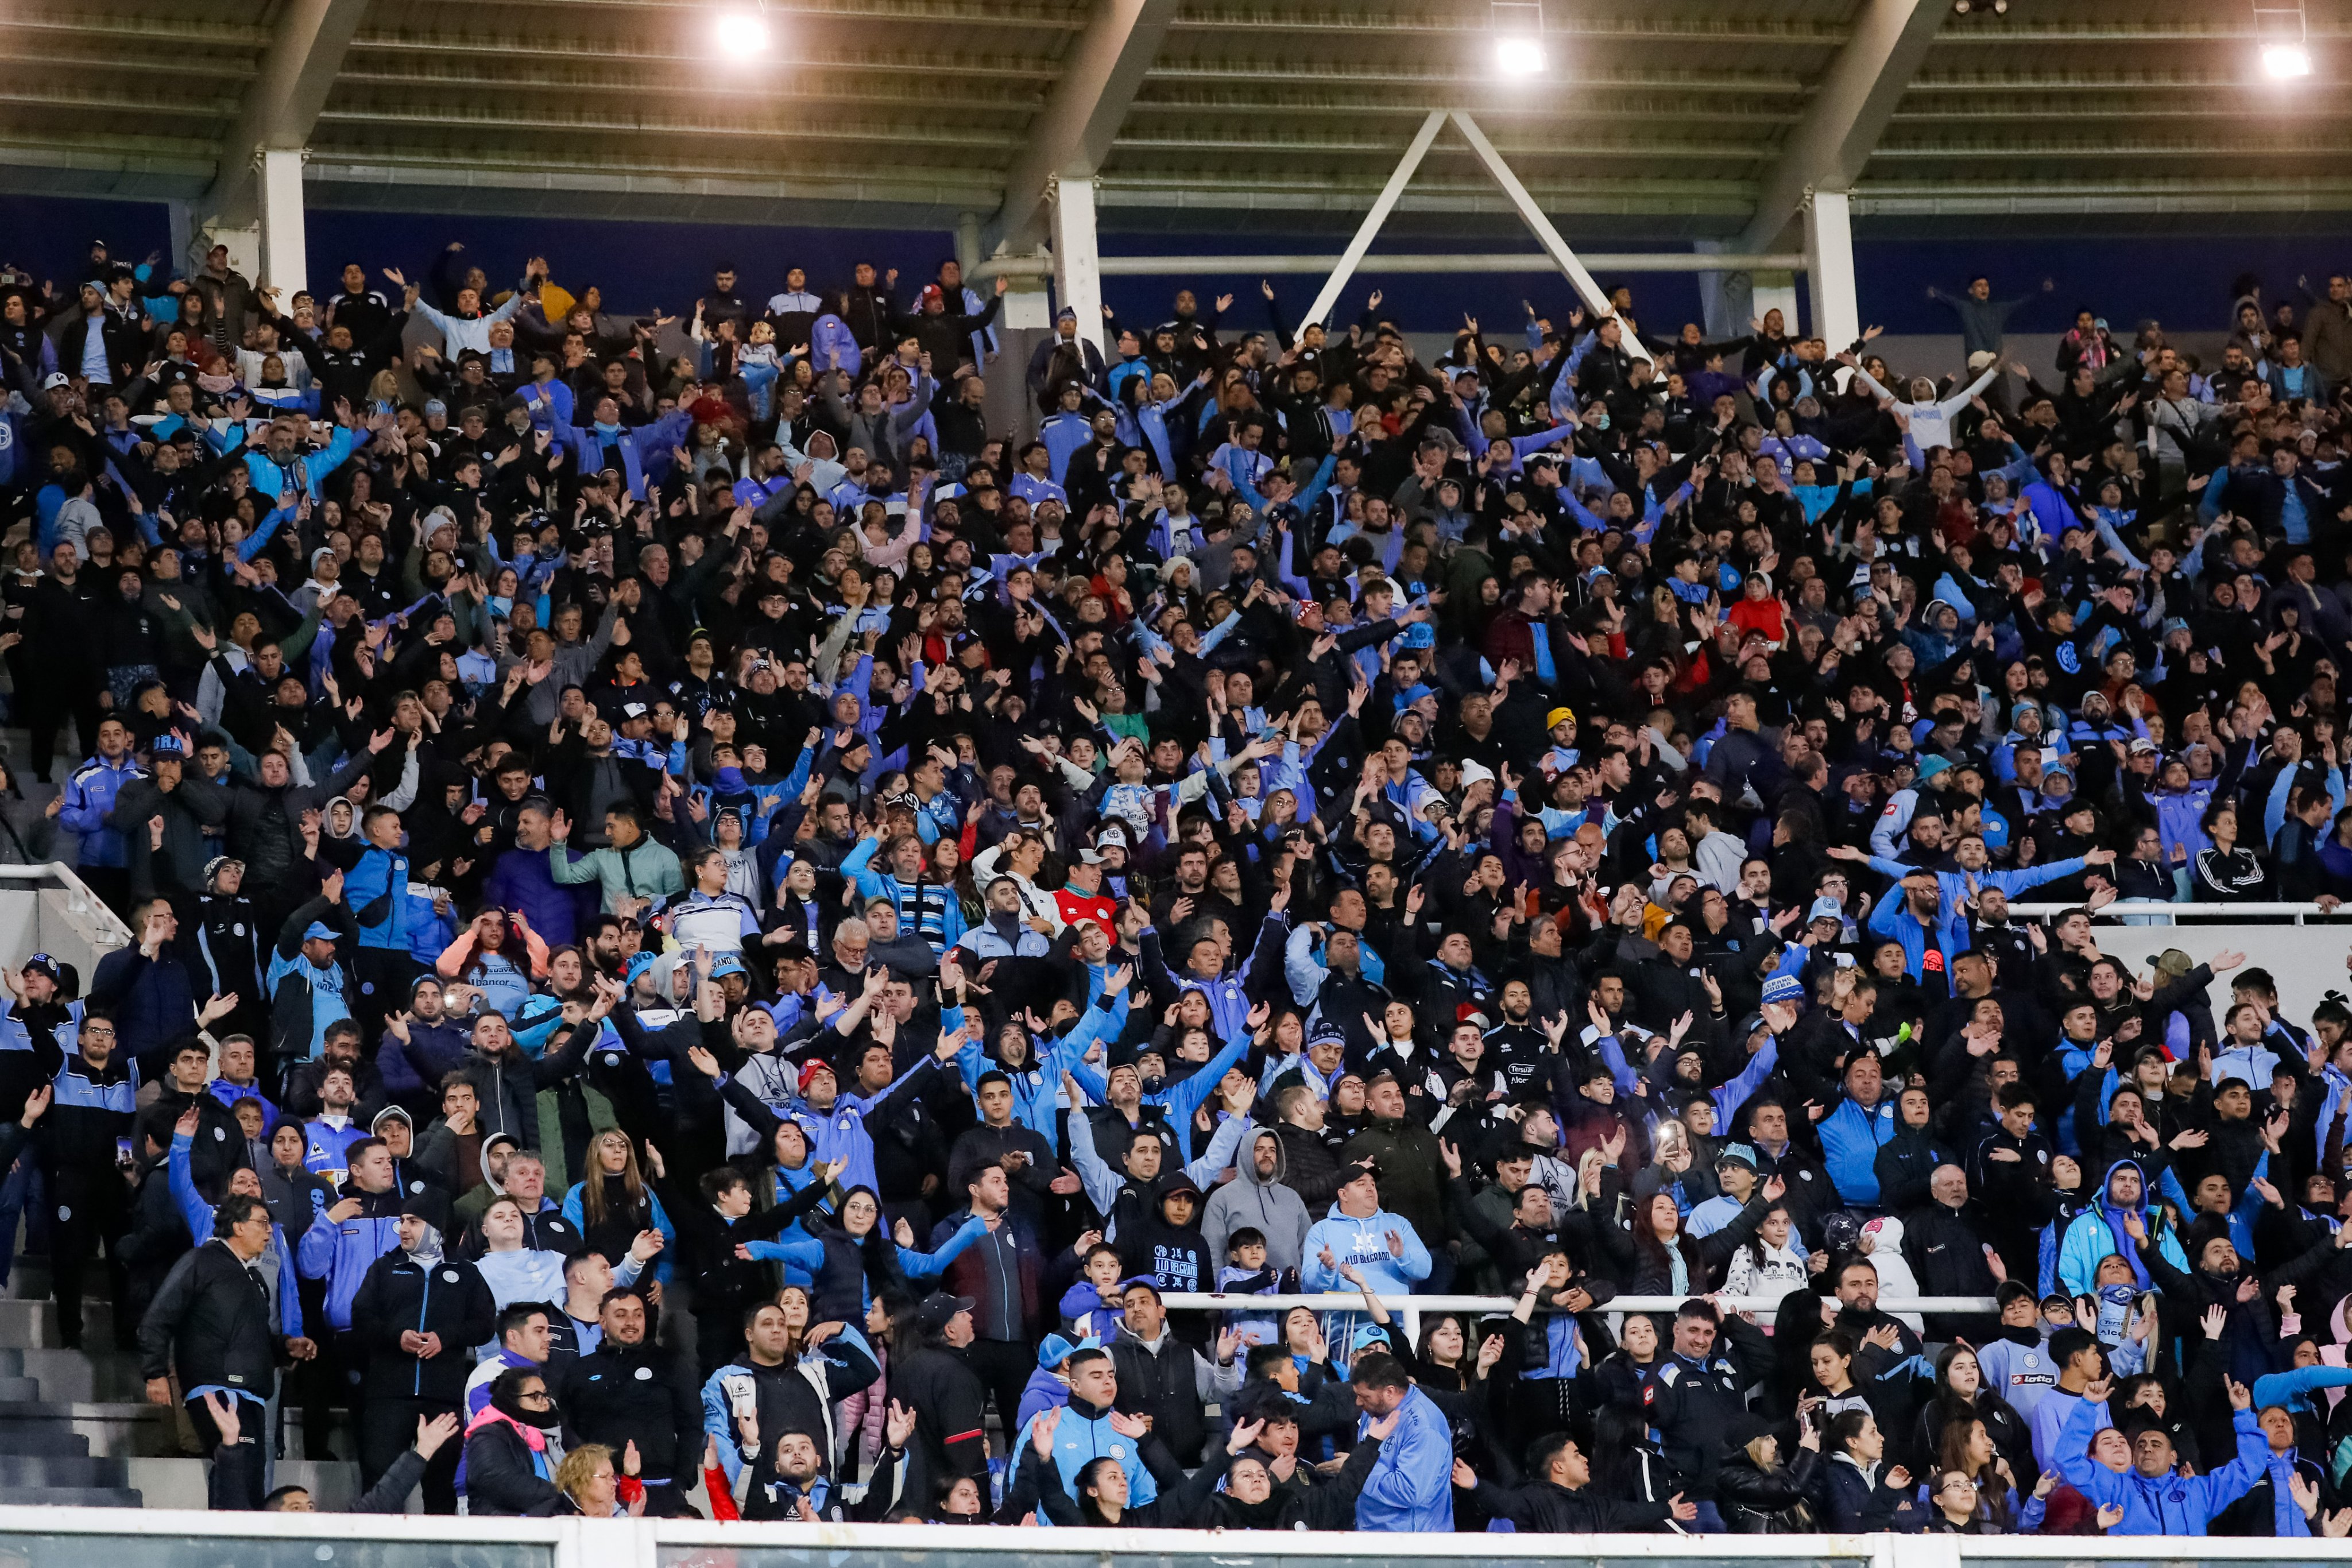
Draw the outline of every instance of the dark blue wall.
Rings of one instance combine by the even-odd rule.
[[[2010,321],[2012,331],[2063,331],[2080,306],[2096,309],[2120,336],[2151,318],[2173,331],[2225,331],[2231,324],[2232,285],[2243,274],[2260,278],[2265,300],[2294,299],[2297,276],[2310,274],[2315,292],[2323,293],[2326,275],[2352,267],[2352,226],[2338,235],[2259,233],[2091,238],[1870,239],[1856,243],[1857,283],[1864,319],[1898,333],[1957,331],[1952,311],[1924,296],[1930,284],[1946,290],[1960,288],[1973,271],[1989,275],[1997,298],[2031,297]],[[2040,293],[2044,277],[2055,280],[2054,292]]]
[[[37,278],[77,281],[92,240],[104,240],[111,255],[139,262],[152,253],[169,251],[169,223],[166,207],[160,203],[0,194],[0,262],[28,271]]]
[[[2150,317],[2179,331],[2225,328],[2234,279],[2252,272],[2273,299],[2292,294],[2298,273],[2319,277],[2352,264],[2352,225],[2343,235],[2249,233],[2109,237],[1856,238],[1862,316],[1899,334],[1951,331],[1952,314],[1924,296],[1928,285],[1957,289],[1974,269],[1990,274],[1999,295],[2031,294],[2011,325],[2022,333],[2067,328],[2077,302],[2098,308],[2119,332]],[[763,298],[780,287],[786,266],[805,266],[817,287],[845,277],[852,260],[867,256],[925,278],[952,249],[952,236],[939,231],[788,230],[764,227],[312,210],[307,223],[313,284],[328,285],[346,258],[420,273],[452,239],[499,282],[517,276],[529,255],[545,254],[559,282],[575,289],[594,281],[615,309],[681,308],[707,286],[713,263],[735,262],[747,297]],[[92,237],[105,238],[119,256],[141,256],[168,246],[168,221],[161,203],[0,196],[0,258],[64,280],[74,276]],[[1573,301],[1565,280],[1538,273],[1502,277],[1382,274],[1368,266],[1342,298],[1343,317],[1360,310],[1370,287],[1384,287],[1409,329],[1439,333],[1458,328],[1465,312],[1507,337],[1523,322],[1522,298],[1558,319]],[[1334,235],[1111,234],[1104,239],[1107,254],[1213,254],[1234,251],[1336,254],[1343,242]],[[1651,274],[1633,279],[1640,319],[1653,330],[1671,330],[1700,311],[1695,277]],[[1125,319],[1145,324],[1166,316],[1176,278],[1108,278],[1105,297]],[[1185,277],[1206,304],[1222,291],[1236,297],[1228,324],[1251,329],[1267,321],[1255,273]],[[1654,244],[1570,228],[1570,242],[1591,251],[1643,250]],[[1294,318],[1311,299],[1318,279],[1297,274],[1274,280]],[[1486,235],[1463,243],[1483,250],[1516,249],[1533,241]],[[1437,248],[1425,239],[1401,239],[1394,248]],[[2038,292],[2044,276],[2057,281],[2052,295]]]
[[[507,219],[472,215],[418,215],[355,211],[312,210],[305,215],[312,286],[329,285],[345,261],[361,260],[375,274],[384,264],[403,267],[413,281],[452,240],[467,245],[467,261],[482,267],[499,287],[509,286],[532,255],[545,256],[556,281],[575,293],[593,282],[614,310],[690,312],[692,301],[708,288],[716,265],[730,263],[740,270],[739,295],[762,300],[782,288],[789,267],[804,267],[814,288],[846,282],[855,261],[870,258],[881,269],[897,265],[909,278],[932,277],[940,261],[953,256],[953,235],[939,231],[787,230],[746,225],[660,225],[551,218]]]

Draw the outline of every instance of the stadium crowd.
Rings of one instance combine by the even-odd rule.
[[[186,277],[93,251],[79,278],[0,287],[5,653],[31,755],[7,762],[6,858],[44,860],[60,836],[134,936],[85,976],[41,953],[8,968],[0,1036],[0,1227],[48,1258],[68,1343],[100,1260],[116,1339],[209,1456],[215,1508],[310,1507],[272,1475],[282,1429],[319,1458],[348,1431],[370,1508],[471,1511],[844,1519],[1288,1528],[2347,1534],[2352,1008],[2287,1018],[2263,968],[2106,952],[2117,910],[2152,901],[2340,900],[2352,887],[2345,786],[2352,296],[2240,302],[2218,357],[2112,335],[2087,308],[2050,368],[2006,361],[1990,279],[1954,293],[1967,366],[1895,366],[1765,316],[1736,340],[1637,332],[1633,300],[1462,331],[1426,361],[1381,308],[1293,329],[1269,286],[1260,331],[1186,291],[1160,322],[1059,323],[1028,359],[996,352],[997,300],[959,275],[716,276],[671,315],[616,315],[580,279],[488,277],[454,245],[417,275],[352,264],[333,288],[284,298],[212,256]],[[1034,439],[990,428],[982,376],[1022,379]],[[1411,1294],[1485,1295],[1493,1312],[1403,1314]],[[27,807],[15,774],[47,780],[70,730],[58,799]],[[1252,1303],[1295,1292],[1352,1292],[1344,1311]],[[1879,1302],[1924,1295],[1984,1303],[1922,1317]]]

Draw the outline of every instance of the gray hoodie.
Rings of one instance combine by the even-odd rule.
[[[1268,1267],[1287,1270],[1300,1266],[1306,1237],[1312,1222],[1301,1196],[1282,1181],[1286,1161],[1280,1138],[1271,1128],[1262,1128],[1254,1136],[1247,1155],[1237,1161],[1238,1178],[1218,1186],[1209,1197],[1201,1225],[1213,1267],[1223,1267],[1227,1260],[1228,1237],[1236,1229],[1254,1227],[1265,1236]],[[1261,1177],[1254,1159],[1259,1142],[1271,1143],[1276,1154],[1274,1175]]]

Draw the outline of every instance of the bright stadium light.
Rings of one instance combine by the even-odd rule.
[[[1546,57],[1540,40],[1530,37],[1514,36],[1498,38],[1496,44],[1496,65],[1504,76],[1525,78],[1540,74],[1546,68]]]
[[[719,14],[715,23],[714,35],[718,48],[724,55],[737,59],[765,56],[772,43],[771,30],[764,17],[755,11],[728,10]]]
[[[2264,45],[2261,50],[2261,62],[2265,75],[2275,79],[2288,79],[2307,77],[2313,72],[2312,59],[2306,47],[2297,44]]]
[[[1490,26],[1495,41],[1496,67],[1504,77],[1525,79],[1543,73],[1548,64],[1542,39],[1544,22],[1541,0],[1491,0]]]

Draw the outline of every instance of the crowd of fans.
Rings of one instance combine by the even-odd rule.
[[[347,1441],[372,1508],[450,1511],[844,1519],[1288,1528],[2346,1534],[2352,1009],[2286,1018],[2263,968],[2105,951],[2116,909],[2154,901],[2337,901],[2352,885],[2340,650],[2352,643],[2343,433],[2352,331],[2346,278],[2276,308],[2250,281],[2218,357],[2113,336],[2087,308],[2046,369],[2009,361],[1989,280],[1954,294],[1968,363],[1953,375],[1793,335],[1776,311],[1733,340],[1637,333],[1633,300],[1461,332],[1426,361],[1382,313],[1254,330],[1183,291],[1161,322],[1059,323],[1024,362],[961,275],[716,276],[703,298],[636,319],[551,277],[488,277],[454,245],[417,276],[353,265],[315,296],[253,286],[217,251],[187,277],[93,252],[78,279],[0,287],[5,650],[29,753],[0,806],[9,859],[70,852],[134,934],[86,977],[44,954],[8,969],[0,1032],[0,1226],[47,1257],[68,1343],[101,1259],[114,1336],[211,1458],[215,1507],[308,1507],[273,1463]],[[1022,378],[1034,438],[990,428],[982,377]],[[1487,1296],[1492,1312],[1405,1315],[1414,1293]],[[71,730],[57,800],[24,803]],[[1255,1300],[1346,1293],[1340,1311]]]

